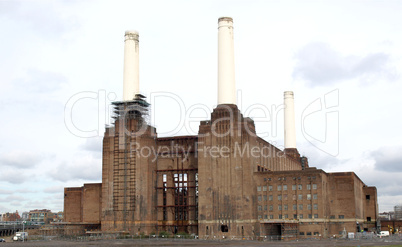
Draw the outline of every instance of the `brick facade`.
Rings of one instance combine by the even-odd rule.
[[[201,238],[251,238],[273,236],[289,239],[316,237],[328,237],[346,232],[356,232],[359,228],[370,231],[375,230],[378,212],[376,188],[366,186],[353,172],[329,173],[309,166],[307,158],[301,157],[296,149],[281,150],[256,135],[254,123],[251,119],[243,117],[236,105],[218,105],[211,114],[211,120],[200,122],[199,132],[197,136],[168,137],[158,138],[155,129],[141,121],[137,116],[124,119],[117,119],[114,127],[106,129],[103,146],[102,183],[78,188],[65,188],[65,222],[101,222],[103,232],[126,232],[132,234],[148,234],[163,231],[174,233],[184,232],[197,234]],[[144,130],[139,134],[138,129]]]

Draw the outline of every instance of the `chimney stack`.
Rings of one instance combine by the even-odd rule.
[[[234,67],[234,50],[233,27],[233,19],[230,17],[222,17],[218,19],[218,104],[236,104],[235,74]]]
[[[296,138],[295,123],[294,102],[294,95],[292,91],[285,91],[284,94],[284,103],[285,107],[284,112],[284,139],[285,149],[296,149]]]
[[[139,93],[139,35],[137,31],[126,31],[125,34],[124,59],[124,63],[123,86],[123,101],[133,100],[134,96]]]

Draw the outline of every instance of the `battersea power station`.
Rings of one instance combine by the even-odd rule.
[[[318,237],[325,238],[364,231],[376,231],[378,210],[376,187],[368,186],[353,172],[328,173],[310,165],[306,157],[301,157],[296,146],[294,102],[294,94],[290,91],[284,92],[284,150],[278,148],[256,135],[254,121],[242,115],[236,104],[233,27],[233,18],[223,17],[218,19],[218,103],[208,119],[200,122],[198,135],[186,136],[158,137],[157,130],[148,122],[150,106],[145,97],[139,93],[139,34],[133,30],[125,32],[124,56],[123,101],[112,102],[114,125],[106,127],[103,140],[102,183],[85,184],[81,187],[69,187],[64,189],[64,202],[65,228],[77,233],[87,231],[134,235],[167,232],[171,234],[184,233],[197,235],[201,239],[251,239],[273,236],[283,239],[293,239]],[[158,150],[153,153],[145,150]]]

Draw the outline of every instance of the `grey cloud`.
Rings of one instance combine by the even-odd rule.
[[[86,138],[85,142],[82,146],[83,149],[89,151],[93,152],[97,152],[102,153],[102,137],[94,137],[90,138]]]
[[[19,189],[19,190],[14,191],[22,194],[34,193],[37,193],[37,191],[33,190],[28,190],[30,189],[23,190]]]
[[[29,176],[25,173],[21,172],[21,170],[15,169],[3,169],[1,173],[0,174],[0,181],[5,182],[7,182],[13,184],[21,184],[30,179],[31,179],[36,176],[35,175],[31,175]]]
[[[53,187],[49,187],[45,189],[44,190],[45,193],[51,193],[49,194],[58,193],[63,193],[64,189],[64,187],[62,186],[51,186]]]
[[[101,159],[95,159],[91,156],[92,157],[84,157],[80,159],[72,161],[71,163],[62,163],[56,166],[51,170],[48,171],[48,175],[54,180],[64,182],[76,180],[95,181],[101,181]]]
[[[0,195],[9,194],[15,193],[13,192],[15,191],[7,190],[0,189]]]
[[[371,151],[371,155],[374,159],[375,161],[375,169],[379,171],[382,171],[394,173],[396,172],[398,173],[402,173],[402,147],[384,147],[379,149],[372,152]]]
[[[4,153],[0,155],[0,167],[3,166],[7,166],[12,167],[16,169],[21,169],[32,168],[34,167],[44,159],[44,157],[39,154],[33,153],[28,151],[24,151],[18,150],[19,151],[15,151],[8,153]]]
[[[331,85],[337,81],[359,78],[363,81],[369,82],[376,78],[384,78],[390,81],[398,77],[392,68],[390,68],[390,55],[383,53],[372,53],[361,57],[355,56],[345,56],[331,48],[327,43],[310,43],[299,50],[295,55],[296,63],[293,73],[293,77],[305,80],[310,86]]]
[[[329,170],[333,170],[337,168],[339,166],[349,161],[349,159],[340,159],[331,155],[324,153],[320,150],[313,146],[309,143],[305,143],[300,145],[300,150],[304,150],[302,151],[304,152],[300,154],[307,157],[309,162],[309,166],[312,167],[317,167],[318,169],[322,169],[326,171]]]

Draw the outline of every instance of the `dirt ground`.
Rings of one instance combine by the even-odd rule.
[[[13,242],[0,243],[0,247],[5,246],[31,246],[35,247],[44,246],[103,246],[117,246],[121,247],[128,246],[273,246],[284,247],[289,246],[291,247],[296,246],[307,247],[314,246],[318,247],[325,246],[402,246],[402,241],[398,240],[394,241],[385,239],[361,240],[312,240],[300,241],[278,242],[248,241],[232,241],[228,240],[224,241],[200,240],[180,240],[176,239],[152,240],[145,239],[141,240],[110,240],[88,241],[83,242],[77,241],[55,241],[51,240],[43,241]]]

